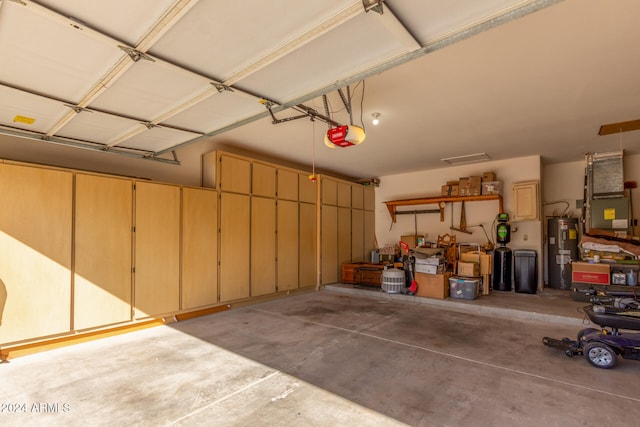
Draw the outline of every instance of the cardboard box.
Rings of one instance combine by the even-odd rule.
[[[415,278],[418,285],[416,295],[424,297],[440,299],[446,299],[449,295],[449,288],[450,290],[449,279],[452,273],[447,272],[440,274],[432,274],[416,273]]]
[[[482,175],[482,182],[496,181],[496,176],[495,172],[484,172]]]
[[[488,275],[492,274],[492,254],[482,253],[478,254],[477,250],[472,252],[466,252],[460,254],[460,261],[465,262],[474,262],[480,264],[480,275]]]
[[[466,278],[452,277],[448,279],[450,287],[449,294],[451,298],[456,298],[463,299],[472,300],[476,299],[479,295],[479,279],[472,279]]]
[[[415,258],[415,263],[416,265],[420,264],[431,265],[438,265],[445,264],[446,259],[442,256],[429,256],[431,257],[421,258]]]
[[[459,186],[457,185],[443,185],[441,188],[441,195],[446,197],[459,195]]]
[[[459,181],[459,196],[472,196],[481,194],[481,188],[482,176],[470,176],[468,177],[461,177]]]
[[[491,275],[493,271],[493,255],[491,254],[482,253],[480,257],[480,274],[484,276],[487,275]]]
[[[445,265],[444,264],[434,265],[424,264],[420,264],[416,263],[415,265],[415,269],[416,273],[433,274],[439,274],[444,273],[445,269]]]
[[[462,252],[462,246],[460,246],[461,253],[460,253],[459,257],[459,261],[466,262],[471,262],[480,263],[480,253],[476,250],[477,251],[472,251]]]
[[[459,180],[459,195],[462,196],[467,196],[467,189],[469,181],[469,177],[460,177]]]
[[[602,285],[610,285],[610,268],[609,264],[603,263],[571,262],[572,276],[572,282]]]
[[[481,193],[481,185],[482,177],[480,176],[470,176],[469,178],[468,191],[468,195],[473,196],[482,194]]]
[[[478,277],[480,274],[480,267],[479,263],[473,262],[469,262],[459,261],[457,264],[457,275],[465,277]]]

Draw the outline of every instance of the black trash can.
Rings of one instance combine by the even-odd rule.
[[[537,264],[536,262],[537,254],[535,250],[514,250],[514,284],[515,292],[522,293],[535,294],[537,289]]]

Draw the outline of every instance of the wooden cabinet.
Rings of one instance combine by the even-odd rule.
[[[364,211],[359,209],[353,209],[351,212],[351,258],[350,262],[361,262],[365,261],[364,244]]]
[[[252,187],[251,191],[252,195],[276,198],[276,167],[254,162],[252,165],[251,179],[252,183]]]
[[[347,208],[351,207],[352,198],[351,189],[352,188],[351,184],[343,182],[337,182],[337,202],[338,206],[343,207],[347,207]]]
[[[293,201],[279,200],[277,207],[277,290],[280,291],[298,288],[299,256],[299,224],[298,203]]]
[[[316,204],[318,186],[317,181],[311,181],[305,174],[301,174],[298,176],[299,188],[299,202],[309,203]]]
[[[342,265],[342,275],[341,279],[342,283],[381,286],[382,282],[382,274],[384,270],[384,265],[378,264],[372,264],[362,262],[364,263],[347,263]]]
[[[251,212],[251,246],[250,270],[251,296],[258,296],[270,294],[276,292],[276,203],[275,199],[256,197],[251,197],[251,203],[252,207]]]
[[[375,193],[374,189],[370,188],[363,188],[363,196],[364,208],[365,210],[374,211],[375,209]]]
[[[321,196],[321,203],[325,205],[331,205],[333,206],[337,205],[338,199],[338,195],[337,191],[338,185],[337,181],[322,176],[321,181],[321,185],[322,189]]]
[[[317,247],[318,241],[317,212],[317,208],[315,204],[305,203],[300,203],[299,206],[299,270],[299,287],[308,287],[317,285],[318,275],[318,251]]]
[[[220,301],[225,302],[250,297],[250,229],[251,225],[250,210],[250,196],[241,194],[227,193],[223,192],[220,196],[220,271],[219,275]]]
[[[182,239],[181,246],[182,250],[181,263],[181,309],[191,309],[214,304],[218,302],[218,284],[217,280],[218,264],[217,265],[218,255],[217,249],[218,245],[218,192],[206,189],[193,188],[184,187],[182,191]]]
[[[351,207],[355,209],[364,209],[364,187],[360,185],[354,185],[351,189]]]
[[[374,202],[372,190],[337,178],[325,177],[313,182],[306,173],[233,154],[216,151],[203,156],[203,184],[210,188],[195,188],[93,173],[0,162],[0,199],[5,207],[0,213],[0,245],[3,255],[0,259],[0,312],[1,316],[0,344],[31,341],[131,323],[139,319],[170,316],[261,296],[339,282],[341,263],[366,261],[374,243]]]
[[[251,190],[251,164],[249,160],[225,154],[221,154],[219,158],[219,163],[218,174],[219,172],[218,188],[223,191],[246,194],[250,194]]]
[[[338,266],[352,261],[352,252],[351,217],[351,209],[343,207],[338,207],[338,228],[337,232],[338,246],[337,258]]]
[[[180,286],[180,186],[138,181],[135,190],[135,290],[134,294],[135,318],[141,318],[179,311]]]
[[[369,259],[371,253],[377,246],[375,236],[375,216],[373,211],[366,211],[365,209],[364,214],[364,248],[365,260]]]
[[[374,194],[373,189],[366,189],[361,185],[322,177],[321,208],[322,212],[321,231],[321,284],[327,284],[334,283],[340,273],[340,266],[345,263],[362,262],[369,258],[370,251],[375,248],[375,226],[373,222],[374,214]],[[333,221],[337,221],[337,225],[333,225]],[[337,236],[332,235],[337,232]]]
[[[72,242],[73,176],[70,172],[7,164],[0,164],[0,254],[0,344],[41,336],[68,332],[71,327],[71,266]]]
[[[338,271],[339,267],[338,258],[338,209],[336,206],[326,205],[323,204],[321,208],[321,270],[322,284],[329,284],[338,282]]]
[[[74,244],[75,260],[74,283],[74,329],[79,330],[129,321],[132,319],[132,295],[133,181],[126,179],[80,174],[75,175],[75,240]]]
[[[513,208],[512,221],[520,221],[537,220],[539,217],[539,198],[538,181],[526,181],[512,184]]]
[[[279,200],[287,200],[298,201],[298,173],[282,169],[277,170],[277,196]]]

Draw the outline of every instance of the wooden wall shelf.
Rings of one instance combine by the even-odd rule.
[[[488,194],[490,195],[466,196],[443,196],[408,199],[390,201],[384,202],[387,206],[388,210],[393,222],[396,223],[396,216],[397,208],[401,206],[422,205],[435,204],[440,205],[441,202],[449,203],[456,202],[492,201],[495,200],[499,202],[499,213],[503,213],[503,203],[502,196],[497,194]],[[444,208],[439,206],[441,212]]]

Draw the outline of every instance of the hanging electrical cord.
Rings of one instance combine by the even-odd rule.
[[[365,80],[363,80],[361,81],[362,85],[362,90],[360,106],[360,115],[361,125],[362,129],[366,132],[366,131],[363,119],[363,109],[365,90]]]
[[[312,134],[311,138],[312,150],[312,173],[309,177],[310,181],[316,182],[315,167],[315,141],[314,143],[315,135],[315,121],[313,117],[311,117],[312,127]]]

